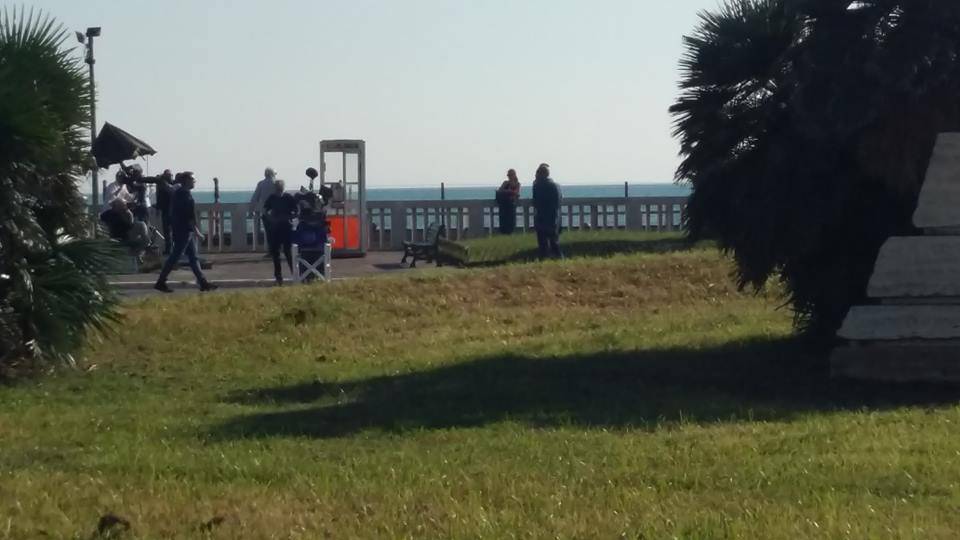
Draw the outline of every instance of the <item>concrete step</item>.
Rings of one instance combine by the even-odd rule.
[[[960,227],[960,133],[941,133],[938,137],[913,218],[914,225],[920,228]]]
[[[908,341],[847,346],[835,349],[831,357],[831,373],[832,377],[903,383],[908,382],[939,382],[956,383],[960,382],[960,341],[956,340],[915,342]]]
[[[912,298],[935,297],[960,297],[960,236],[920,236],[916,237],[894,237],[889,239],[881,249],[867,291],[869,298]]]
[[[859,341],[884,341],[908,339],[934,340],[949,339],[960,339],[960,305],[884,305],[880,306],[855,306],[848,314],[838,334],[843,339]]]

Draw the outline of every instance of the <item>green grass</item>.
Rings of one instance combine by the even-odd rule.
[[[645,232],[613,230],[614,231],[568,231],[561,234],[561,246],[567,258],[606,256],[635,253],[661,253],[691,249],[695,246],[684,239],[682,233]],[[537,243],[535,233],[517,233],[509,236],[497,235],[484,238],[463,241],[458,244],[468,248],[465,264],[479,266],[518,262],[531,262],[538,259]]]
[[[448,270],[311,287],[142,301],[129,305],[121,334],[89,348],[83,370],[0,388],[0,538],[89,538],[100,516],[112,512],[132,522],[131,538],[306,538],[707,538],[888,537],[953,538],[960,527],[960,463],[956,433],[960,417],[955,393],[942,389],[908,389],[829,382],[822,359],[805,353],[791,340],[789,314],[776,310],[777,298],[739,294],[729,283],[730,264],[711,250],[684,251],[469,270]]]

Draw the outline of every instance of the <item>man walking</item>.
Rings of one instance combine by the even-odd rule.
[[[559,244],[559,235],[561,223],[560,218],[560,210],[561,194],[558,186],[550,176],[549,165],[543,163],[538,167],[532,189],[532,202],[535,210],[534,227],[536,231],[540,258],[562,258],[562,253]]]
[[[191,268],[196,278],[200,291],[208,291],[215,290],[217,286],[207,281],[201,270],[196,251],[196,245],[192,240],[193,233],[200,237],[200,232],[197,223],[194,200],[190,191],[195,187],[195,180],[192,172],[185,172],[180,174],[180,188],[174,191],[171,203],[171,225],[173,241],[173,247],[170,254],[165,262],[154,288],[159,291],[166,293],[174,292],[166,285],[167,278],[185,252]]]
[[[276,176],[275,170],[271,167],[267,167],[264,172],[264,179],[257,184],[250,202],[250,207],[251,211],[258,213],[264,229],[265,235],[265,241],[267,245],[267,253],[266,258],[269,258],[272,250],[272,242],[271,225],[270,221],[267,217],[264,208],[267,199],[274,193]]]

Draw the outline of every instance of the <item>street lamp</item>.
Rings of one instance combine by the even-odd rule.
[[[101,35],[101,27],[90,27],[86,29],[86,33],[76,32],[76,36],[79,42],[85,45],[86,52],[85,57],[85,63],[89,65],[90,83],[90,100],[91,122],[90,130],[91,146],[91,152],[96,135],[96,91],[94,75],[94,66],[95,62],[94,53],[94,38]],[[92,186],[91,193],[92,205],[95,210],[99,205],[98,167],[94,161],[92,165]]]

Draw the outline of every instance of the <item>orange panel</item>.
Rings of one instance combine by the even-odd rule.
[[[332,246],[334,250],[343,249],[360,250],[360,222],[358,216],[334,216],[328,218],[329,234],[332,238]]]

